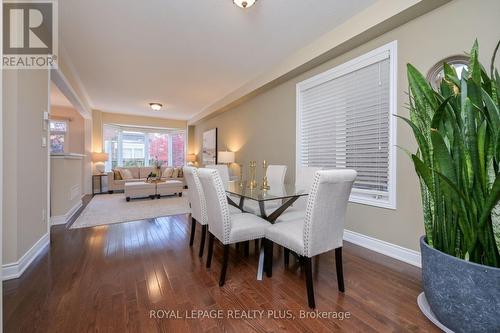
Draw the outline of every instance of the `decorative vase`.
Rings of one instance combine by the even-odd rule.
[[[420,242],[422,261],[422,280],[425,296],[432,311],[440,322],[455,333],[465,333],[500,332],[500,269],[463,260],[449,255],[431,247],[425,242],[425,237],[421,237]]]
[[[157,167],[156,170],[156,179],[159,180],[161,179],[161,167]]]

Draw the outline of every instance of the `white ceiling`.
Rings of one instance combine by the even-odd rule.
[[[277,64],[291,54],[336,27],[375,2],[374,0],[260,0],[251,8],[244,10],[235,6],[231,0],[150,0],[146,1],[130,0],[59,0],[61,42],[88,96],[91,107],[102,111],[138,114],[178,119],[189,119],[204,109]],[[147,104],[155,100],[165,105],[163,110],[158,112],[150,110]]]

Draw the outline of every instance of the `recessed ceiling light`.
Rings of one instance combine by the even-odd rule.
[[[233,3],[238,6],[242,8],[248,8],[255,4],[256,0],[233,0]]]
[[[153,103],[149,103],[149,107],[150,106],[152,110],[157,111],[159,111],[162,107],[163,105],[161,103],[157,103],[155,102]]]

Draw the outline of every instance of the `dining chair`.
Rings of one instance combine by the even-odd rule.
[[[287,169],[287,165],[270,165],[267,167],[266,174],[267,178],[270,188],[275,187],[281,187],[284,183],[285,178]]]
[[[272,262],[273,242],[289,250],[293,251],[299,256],[300,262],[304,262],[309,308],[315,308],[315,303],[313,285],[311,258],[322,253],[335,249],[335,254],[338,288],[340,292],[344,292],[344,286],[342,260],[342,249],[346,210],[353,183],[357,174],[355,170],[341,169],[343,170],[321,170],[316,172],[308,199],[304,218],[299,218],[274,224],[267,228],[265,243],[265,269],[268,277],[272,277]]]
[[[206,202],[201,183],[198,174],[198,169],[191,167],[184,167],[183,171],[186,182],[191,215],[191,232],[189,245],[192,246],[194,241],[196,226],[197,221],[202,226],[200,247],[199,252],[199,257],[203,256],[205,240],[207,231],[208,222]]]
[[[210,268],[213,254],[214,238],[216,237],[223,245],[223,260],[219,284],[220,286],[224,286],[229,257],[229,246],[232,244],[263,238],[266,230],[270,224],[265,220],[255,215],[247,213],[230,214],[229,208],[223,183],[219,173],[215,169],[198,169],[200,181],[205,195],[207,208],[209,240],[206,268]]]
[[[229,169],[227,165],[221,164],[213,164],[211,165],[206,165],[205,168],[217,170],[218,171],[223,183],[225,189],[227,190],[229,185],[230,178]]]
[[[319,171],[323,169],[320,167],[298,167],[296,174],[295,187],[298,189],[302,189],[309,193],[311,189],[317,171]],[[293,204],[292,208],[301,210],[305,211],[307,203],[307,197],[301,197]]]
[[[207,212],[206,201],[198,174],[198,169],[193,167],[184,167],[183,170],[185,176],[188,193],[188,198],[191,216],[191,229],[189,246],[192,246],[194,242],[196,226],[197,221],[202,226],[199,253],[199,257],[202,257],[204,252],[205,242],[208,227],[207,220]],[[241,213],[241,210],[236,207],[230,206],[229,208],[230,214]]]
[[[280,189],[283,187],[287,169],[287,165],[269,165],[266,172],[268,183],[270,187],[270,192],[274,189]],[[260,215],[260,206],[256,201],[252,200],[246,200],[243,207],[243,210],[252,213],[256,215]],[[271,201],[265,201],[265,209],[273,211],[281,205],[281,202]]]

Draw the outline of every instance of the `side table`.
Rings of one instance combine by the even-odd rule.
[[[98,194],[102,194],[103,193],[102,188],[102,177],[104,177],[108,175],[105,173],[101,173],[103,174],[93,174],[92,177],[92,195]],[[95,179],[98,178],[99,180],[99,192],[95,193]]]

